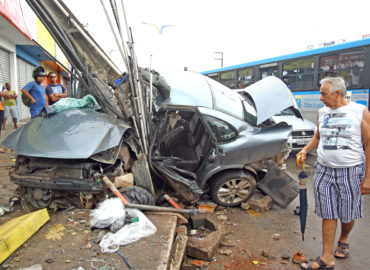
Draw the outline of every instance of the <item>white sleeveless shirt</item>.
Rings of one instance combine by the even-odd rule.
[[[350,103],[344,106],[334,109],[325,106],[319,110],[319,125],[320,139],[317,152],[318,154],[318,162],[327,167],[340,168],[345,168],[354,166],[365,162],[365,155],[363,147],[361,124],[362,124],[363,112],[366,107],[357,103],[350,102]]]

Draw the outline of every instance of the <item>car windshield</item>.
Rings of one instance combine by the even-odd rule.
[[[214,106],[218,109],[222,111],[226,112],[246,121],[254,124],[256,123],[256,111],[254,107],[250,101],[246,100],[242,100],[239,94],[235,93],[225,86],[211,79],[206,78],[212,90],[214,101]]]
[[[295,115],[292,109],[290,108],[288,108],[284,110],[277,114],[275,115],[278,116],[282,116]]]

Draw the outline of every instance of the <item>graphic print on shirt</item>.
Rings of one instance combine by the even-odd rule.
[[[323,118],[322,124],[320,128],[320,134],[323,141],[323,148],[327,150],[347,149],[351,149],[350,144],[351,134],[350,130],[352,126],[353,121],[348,117],[346,113],[330,113],[324,115]]]

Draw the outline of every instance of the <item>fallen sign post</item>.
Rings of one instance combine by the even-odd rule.
[[[133,208],[145,211],[151,211],[168,212],[186,214],[192,215],[196,215],[204,212],[204,210],[200,210],[196,208],[188,209],[175,208],[165,207],[146,205],[138,204],[132,204],[128,202],[126,198],[122,195],[114,185],[109,179],[108,177],[104,176],[103,181],[116,196],[116,197],[120,198],[124,205],[129,208]]]

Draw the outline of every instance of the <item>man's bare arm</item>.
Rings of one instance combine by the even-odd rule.
[[[365,148],[366,164],[366,173],[364,178],[361,183],[361,193],[364,194],[370,194],[370,114],[368,110],[369,109],[365,109],[363,113],[363,117],[361,126],[363,143]]]

